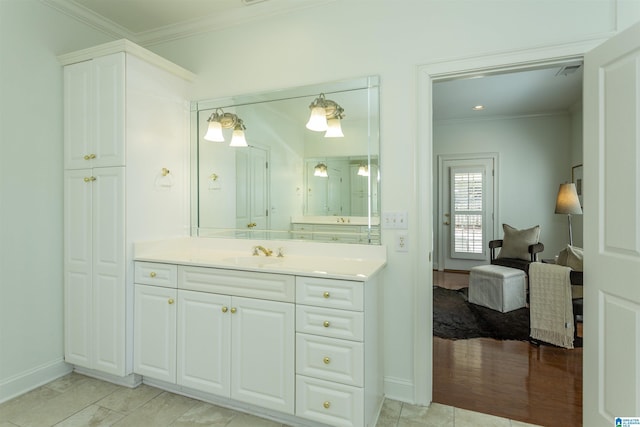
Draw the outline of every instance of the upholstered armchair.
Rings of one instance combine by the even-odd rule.
[[[517,229],[507,224],[503,224],[503,239],[497,240],[493,240],[489,242],[490,256],[490,263],[501,266],[519,269],[528,274],[529,264],[538,260],[538,254],[544,250],[544,245],[539,242],[540,226],[537,225],[527,229]],[[498,247],[501,250],[496,254]]]
[[[509,257],[498,257],[496,250],[503,247],[504,240],[499,239],[497,240],[493,240],[489,242],[490,256],[490,262],[491,264],[514,268],[522,270],[528,275],[529,263],[538,261],[538,254],[544,250],[544,244],[540,242],[533,244],[527,246],[529,257],[528,259]]]

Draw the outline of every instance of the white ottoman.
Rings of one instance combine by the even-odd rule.
[[[469,302],[490,308],[504,313],[510,311],[526,306],[526,276],[524,271],[517,269],[495,265],[484,265],[471,268],[470,274],[468,298]]]

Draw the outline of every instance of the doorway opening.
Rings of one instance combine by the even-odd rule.
[[[420,123],[418,132],[425,144],[418,144],[418,158],[420,163],[435,165],[434,159],[437,153],[433,149],[438,134],[433,124],[433,113],[435,109],[433,102],[434,84],[458,78],[469,80],[474,75],[505,74],[509,72],[543,68],[581,61],[582,54],[590,48],[580,45],[567,50],[566,45],[556,56],[553,48],[546,52],[547,57],[542,57],[540,52],[517,54],[510,58],[504,56],[488,57],[481,60],[456,61],[446,64],[420,67],[422,73],[418,82],[420,95],[418,110],[419,116],[428,118]],[[417,334],[415,340],[415,401],[426,405],[432,401],[433,393],[433,357],[432,327],[433,305],[432,294],[433,276],[433,262],[418,266],[419,283],[425,285],[416,287],[416,330],[423,330],[426,334]],[[425,219],[418,232],[423,236],[430,236],[437,233],[439,219],[433,216],[438,213],[433,209],[435,196],[432,191],[438,188],[432,181],[436,179],[427,168],[416,168],[421,172],[418,177],[421,197],[418,203],[419,216]],[[425,244],[418,249],[431,254],[430,239],[424,238]],[[494,222],[500,224],[500,212],[495,212]],[[438,253],[432,258],[434,263],[439,263]],[[438,242],[434,242],[434,248],[438,248]],[[476,145],[475,153],[479,151]],[[425,324],[430,326],[425,330]]]

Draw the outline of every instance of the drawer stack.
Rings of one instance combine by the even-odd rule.
[[[363,282],[304,277],[296,277],[296,415],[302,417],[335,426],[359,426],[364,424],[365,400],[364,392],[365,380],[364,335],[364,295]]]

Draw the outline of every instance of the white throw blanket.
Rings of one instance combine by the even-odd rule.
[[[529,265],[530,306],[530,324],[531,328],[530,337],[566,348],[574,348],[574,325],[570,276],[571,268],[552,264],[545,264],[536,262]]]

